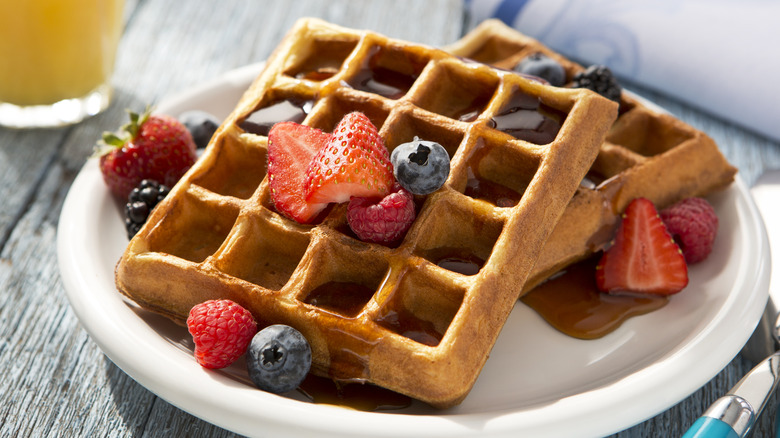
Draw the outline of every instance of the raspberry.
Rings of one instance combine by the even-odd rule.
[[[711,252],[718,228],[718,218],[712,206],[705,200],[701,198],[687,198],[661,211],[660,216],[668,230],[680,247],[688,264],[698,263],[706,258]]]
[[[245,353],[251,340],[257,331],[257,325],[251,313],[240,305],[230,300],[210,300],[194,306],[191,310],[187,319],[187,326],[195,344],[195,356],[199,364],[207,368],[223,368],[231,364]]]
[[[377,198],[369,198],[353,197],[348,204],[347,218],[351,229],[361,240],[369,242],[388,244],[392,243],[402,238],[415,219],[415,209],[412,195],[396,183],[392,192],[377,202]]]

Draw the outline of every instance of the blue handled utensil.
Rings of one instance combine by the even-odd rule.
[[[780,352],[775,352],[758,364],[735,385],[728,394],[718,399],[691,427],[682,438],[741,438],[749,433],[763,409],[769,397],[775,390],[780,379]],[[779,320],[775,305],[780,305],[780,202],[780,171],[766,172],[758,179],[751,192],[765,223],[769,242],[770,250],[774,249],[771,264],[773,275],[770,281],[769,298],[764,318],[760,323],[757,332],[762,331],[765,339],[766,331],[770,332],[772,338],[756,341],[763,343],[773,350],[777,350],[780,345],[780,331]],[[780,438],[780,429],[776,429],[775,437]],[[761,348],[754,348],[754,357]],[[775,415],[780,415],[780,409]]]

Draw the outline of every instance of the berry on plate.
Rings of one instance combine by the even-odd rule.
[[[129,111],[130,121],[115,133],[104,133],[102,140],[98,144],[95,155],[99,157],[99,164],[103,179],[113,194],[123,200],[127,198],[131,190],[144,179],[151,179],[169,187],[173,186],[194,163],[197,157],[195,144],[189,131],[176,119],[167,115],[153,114],[148,109],[140,115]]]
[[[394,170],[394,176],[400,185],[414,195],[426,195],[437,190],[445,183],[450,171],[450,160],[447,151],[437,142],[421,140],[416,136],[413,141],[402,144],[395,148],[391,155],[391,160]]]
[[[520,73],[537,77],[545,80],[551,85],[560,87],[566,82],[566,72],[560,63],[542,53],[537,52],[525,58],[512,69]]]
[[[125,225],[129,240],[136,234],[145,223],[153,208],[169,194],[169,188],[152,180],[144,179],[130,193],[125,208]]]
[[[712,250],[718,227],[718,218],[714,209],[705,199],[696,197],[683,199],[683,200],[661,211],[660,216],[669,232],[680,247],[687,263],[692,264],[705,260]]]
[[[370,198],[354,197],[350,200],[347,211],[347,218],[350,228],[361,240],[375,243],[390,244],[401,239],[414,221],[415,211],[413,196],[396,183],[392,192],[383,198]]]
[[[596,269],[596,278],[598,289],[611,293],[623,292],[668,295],[681,291],[688,283],[687,265],[679,248],[666,229],[653,203],[645,198],[637,198],[632,201],[626,209],[613,244],[602,256]]]
[[[189,110],[180,114],[178,118],[185,127],[189,130],[198,149],[202,149],[206,147],[221,123],[215,116],[205,111],[199,110]]]
[[[278,324],[268,327],[258,332],[252,339],[248,349],[246,361],[249,377],[258,388],[273,393],[279,394],[291,391],[298,387],[310,370],[312,357],[310,345],[304,336],[298,331],[290,326]]]
[[[346,203],[352,196],[361,197],[383,197],[389,192],[394,183],[392,166],[389,160],[389,154],[376,128],[364,113],[354,112],[345,116],[338,124],[328,144],[317,153],[307,169],[304,184],[305,199],[309,203]]]
[[[319,151],[325,147],[331,139],[331,135],[310,127],[293,122],[282,122],[276,124],[270,129],[268,137],[268,174],[272,200],[277,211],[300,223],[310,223],[327,206],[328,202],[310,202],[305,199],[303,188],[307,170],[310,164]]]
[[[209,300],[192,307],[186,322],[188,329],[193,338],[195,345],[194,353],[198,363],[204,367],[215,369],[227,367],[244,354],[257,330],[257,325],[251,313],[240,305],[230,300]]]
[[[579,73],[574,76],[572,86],[575,88],[586,88],[596,92],[604,97],[614,101],[619,102],[621,97],[622,88],[608,67],[600,65],[591,65],[585,70]]]

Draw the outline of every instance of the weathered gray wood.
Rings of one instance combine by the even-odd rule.
[[[297,1],[191,0],[186,2],[145,0],[128,2],[126,13],[127,27],[121,43],[114,82],[117,90],[116,100],[107,112],[74,127],[49,130],[17,131],[0,129],[0,334],[0,436],[230,436],[234,435],[177,409],[140,386],[109,361],[79,325],[66,300],[58,272],[56,254],[56,227],[63,199],[101,132],[119,126],[125,119],[124,108],[140,109],[232,69],[266,58],[298,16],[317,16],[348,27],[369,28],[388,35],[434,45],[450,43],[464,33],[462,5],[459,0],[301,0]],[[632,87],[689,123],[711,134],[750,185],[765,168],[780,167],[780,145],[658,94]],[[714,379],[681,403],[645,422],[613,436],[617,437],[679,436],[709,404],[729,389],[753,365],[738,357]],[[774,415],[762,416],[755,436],[770,436],[775,423]],[[767,410],[772,415],[778,402],[773,397]]]

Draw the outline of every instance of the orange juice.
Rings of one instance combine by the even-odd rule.
[[[122,25],[123,0],[0,0],[0,101],[18,106],[47,105],[66,99],[79,98],[108,83],[113,68],[116,49]]]

